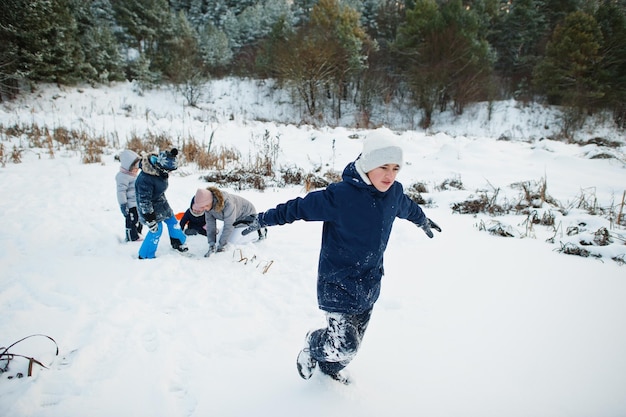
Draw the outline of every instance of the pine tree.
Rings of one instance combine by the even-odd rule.
[[[276,59],[281,48],[293,34],[293,26],[288,21],[288,17],[284,15],[279,18],[277,22],[272,25],[270,33],[262,42],[255,60],[256,70],[262,77],[275,78],[278,76],[277,68],[278,64]]]
[[[217,68],[224,67],[232,61],[233,53],[229,44],[228,36],[221,30],[211,24],[206,24],[202,29],[199,35],[200,37],[200,48],[202,57],[204,64],[213,69]]]
[[[460,0],[438,3],[434,0],[418,0],[413,10],[407,11],[407,22],[400,27],[395,47],[403,64],[405,77],[409,83],[414,98],[424,113],[422,127],[429,127],[435,109],[444,110],[451,100],[454,104],[454,111],[460,114],[463,110],[465,104],[474,100],[488,98],[491,67],[493,58],[489,46],[484,37],[486,31],[480,24],[480,20],[473,10],[464,8]]]
[[[171,31],[171,16],[167,0],[111,0],[117,24],[121,27],[127,44],[141,53],[145,53],[150,57],[155,57],[159,41],[163,39],[163,34]]]
[[[20,23],[23,12],[23,2],[20,0],[5,0],[6,7],[0,15],[0,103],[4,97],[13,98],[19,93],[19,83],[24,77],[23,66],[20,60],[19,42],[20,38]]]
[[[111,0],[116,20],[121,29],[119,33],[123,43],[130,49],[136,51],[139,56],[143,57],[142,62],[131,66],[140,70],[144,74],[149,74],[147,80],[151,80],[163,72],[167,60],[160,50],[174,35],[173,24],[174,18],[166,0]],[[148,62],[150,71],[145,72],[145,66]]]
[[[52,2],[41,0],[18,0],[13,3],[11,13],[6,14],[13,20],[9,30],[11,35],[9,39],[8,50],[12,52],[12,57],[15,67],[14,73],[23,78],[33,81],[39,81],[65,83],[80,80],[85,71],[83,54],[78,40],[76,20],[70,11],[69,2],[65,0],[59,0]]]
[[[188,105],[195,106],[202,95],[202,89],[203,85],[208,78],[200,54],[197,34],[188,22],[184,13],[178,12],[175,24],[175,36],[169,40],[164,50],[164,52],[168,58],[165,67],[165,72],[169,79],[175,84],[177,89],[182,93],[186,100]]]
[[[360,18],[362,26],[367,33],[374,38],[376,37],[378,30],[378,24],[377,20],[379,9],[381,5],[379,0],[364,0],[360,10],[361,18]]]
[[[176,35],[169,40],[163,49],[164,53],[167,57],[165,68],[165,74],[171,81],[177,84],[182,83],[189,79],[196,77],[197,74],[204,74],[204,70],[199,48],[198,38],[197,34],[188,21],[184,13],[178,12],[174,27]]]
[[[88,3],[81,0],[72,0],[72,10],[77,22],[78,34],[85,59],[85,66],[88,71],[85,72],[84,79],[103,82],[125,79],[123,58],[120,52],[119,45],[113,34],[114,20],[112,9],[109,0],[99,0]]]
[[[232,9],[226,14],[224,22],[224,32],[228,35],[231,46],[235,51],[245,46],[254,44],[256,41],[268,35],[272,27],[281,17],[290,14],[289,7],[286,0],[267,0],[245,7],[240,7],[236,10]]]
[[[602,57],[601,48],[603,41],[602,33],[594,17],[583,12],[578,11],[567,16],[563,23],[557,26],[546,48],[546,56],[538,63],[534,71],[536,83],[546,94],[550,102],[554,104],[563,104],[581,109],[593,107],[593,101],[601,97],[597,76]]]
[[[497,52],[497,61],[494,68],[504,79],[509,81],[509,90],[517,98],[530,96],[530,88],[532,81],[532,70],[542,55],[541,48],[541,43],[548,29],[547,23],[543,12],[543,0],[518,0],[511,3],[507,2],[500,10],[499,19],[495,24],[489,38],[491,44]]]
[[[229,16],[230,15],[235,17],[242,13],[247,7],[253,6],[259,1],[253,0],[204,0],[205,5],[204,5],[207,15],[215,27],[223,29]]]
[[[603,35],[602,53],[603,57],[600,76],[600,87],[604,93],[603,104],[612,110],[614,119],[618,127],[626,129],[626,9],[610,1],[604,1],[596,12],[596,19]]]
[[[177,14],[179,12],[187,12],[191,9],[192,5],[192,3],[196,0],[169,0],[169,3],[171,8],[173,12]]]
[[[207,13],[206,5],[204,0],[192,0],[187,11],[188,20],[193,27],[199,30],[206,25],[208,20]]]
[[[572,13],[580,10],[582,5],[584,5],[587,0],[544,0],[542,13],[544,14],[548,24],[550,32],[551,34],[558,25],[562,24],[567,16]]]
[[[314,6],[318,3],[319,0],[293,0],[292,4],[292,8],[297,25],[302,25],[309,21],[310,15],[312,11]]]
[[[308,23],[298,28],[297,32],[287,40],[285,47],[278,52],[276,70],[280,78],[292,84],[304,103],[310,116],[316,115],[319,110],[321,92],[333,101],[334,117],[341,118],[341,101],[346,99],[348,85],[352,77],[365,67],[367,54],[365,46],[370,41],[360,25],[358,13],[352,9],[341,5],[338,0],[320,0],[313,8]]]

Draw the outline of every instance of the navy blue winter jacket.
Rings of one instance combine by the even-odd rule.
[[[142,222],[153,220],[160,222],[170,217],[175,216],[166,198],[165,193],[168,187],[168,173],[155,167],[150,161],[150,155],[145,155],[140,162],[141,171],[136,178],[135,185],[138,212]]]
[[[200,234],[206,235],[206,231],[205,226],[206,225],[205,214],[203,213],[199,216],[195,216],[191,211],[191,207],[193,206],[195,199],[195,195],[191,200],[189,208],[185,211],[182,217],[179,222],[179,224],[182,230],[185,230],[185,228],[197,230]]]
[[[372,308],[379,296],[383,269],[383,255],[387,245],[393,223],[396,217],[406,219],[418,225],[426,223],[426,217],[421,208],[404,193],[402,185],[396,181],[387,192],[380,192],[372,185],[366,184],[358,173],[353,162],[344,169],[341,182],[332,184],[323,190],[311,192],[303,198],[298,197],[258,215],[262,225],[270,226],[291,223],[296,220],[323,221],[322,241],[319,259],[317,291],[319,308],[325,311],[357,314]]]

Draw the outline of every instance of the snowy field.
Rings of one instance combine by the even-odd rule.
[[[114,177],[120,166],[114,158],[132,134],[166,132],[173,137],[193,137],[205,144],[214,131],[214,146],[234,147],[249,156],[265,132],[279,140],[278,166],[340,170],[357,157],[366,131],[259,121],[263,120],[294,121],[287,105],[267,105],[263,99],[276,97],[254,89],[254,83],[217,82],[198,110],[182,106],[183,99],[167,89],[137,96],[126,83],[106,89],[61,89],[49,87],[0,106],[0,125],[33,125],[84,130],[114,142],[99,164],[84,164],[76,151],[36,149],[25,150],[19,165],[8,161],[0,170],[0,346],[7,346],[27,335],[49,335],[59,346],[46,337],[32,337],[12,348],[10,352],[34,357],[48,368],[34,364],[32,377],[27,377],[28,360],[16,356],[0,376],[0,417],[106,417],[117,416],[184,417],[296,416],[555,417],[626,417],[626,267],[611,258],[624,259],[626,232],[606,218],[575,208],[583,195],[605,208],[619,206],[626,187],[625,147],[582,146],[544,139],[559,129],[550,108],[516,106],[513,102],[497,103],[490,121],[482,107],[470,108],[461,119],[441,115],[430,132],[393,126],[405,150],[405,164],[397,178],[406,186],[419,182],[427,185],[425,213],[444,229],[431,240],[411,223],[397,219],[386,254],[383,286],[360,352],[347,369],[354,381],[349,387],[317,375],[305,382],[297,374],[295,360],[308,330],[324,325],[324,314],[317,309],[315,289],[321,224],[301,222],[270,228],[267,241],[235,247],[205,260],[206,242],[202,235],[188,238],[192,259],[171,251],[165,231],[155,260],[137,260],[138,243],[119,243],[125,226],[116,201]],[[528,224],[526,215],[487,216],[455,214],[450,207],[482,192],[499,190],[498,201],[519,201],[520,191],[513,183],[546,181],[548,195],[569,209],[566,215],[546,205],[536,211],[555,215],[555,227]],[[208,186],[197,167],[186,164],[171,176],[167,197],[175,211],[184,211],[197,188]],[[229,190],[250,199],[260,212],[306,192],[300,185],[281,188]],[[594,233],[603,227],[610,231],[611,244],[585,246],[593,256],[583,257],[559,253],[565,245],[593,241]],[[623,134],[597,127],[579,132],[581,140],[598,137],[624,142]],[[515,237],[495,236],[483,230],[498,223]],[[451,178],[462,181],[463,189],[440,189],[440,185]],[[20,139],[0,137],[6,155]],[[612,154],[614,158],[594,159],[600,153]],[[577,226],[579,235],[565,233]]]

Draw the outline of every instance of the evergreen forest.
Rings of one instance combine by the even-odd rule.
[[[292,97],[312,119],[323,110],[340,118],[346,102],[356,107],[365,127],[374,105],[400,99],[409,102],[422,113],[421,127],[428,128],[435,113],[448,110],[460,115],[469,103],[510,99],[564,106],[574,127],[596,112],[606,112],[618,128],[626,129],[626,0],[169,0],[2,0],[0,7],[0,101],[12,100],[39,83],[106,85],[118,81],[133,81],[140,91],[166,84],[181,90],[188,105],[197,106],[202,85],[212,79],[231,76],[274,81],[293,92]]]

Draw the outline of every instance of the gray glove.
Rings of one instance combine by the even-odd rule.
[[[120,205],[120,209],[123,215],[126,216],[128,215],[129,211],[126,203]]]
[[[426,222],[423,224],[418,226],[422,228],[424,232],[429,238],[433,238],[435,236],[434,235],[431,229],[433,229],[439,232],[441,232],[442,231],[440,227],[434,222],[428,218],[426,218]]]

